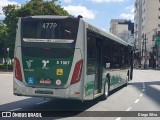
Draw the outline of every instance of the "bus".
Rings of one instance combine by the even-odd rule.
[[[13,91],[14,95],[21,96],[41,97],[46,98],[74,99],[83,101],[88,100],[92,100],[98,97],[106,99],[111,91],[123,85],[127,86],[128,82],[132,79],[133,69],[133,53],[132,46],[128,43],[111,34],[104,31],[87,22],[81,17],[59,16],[50,16],[47,15],[43,16],[31,16],[20,18],[18,20],[16,36],[14,58]]]

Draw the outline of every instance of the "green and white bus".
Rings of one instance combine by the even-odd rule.
[[[14,66],[13,89],[14,95],[22,96],[41,97],[48,98],[52,98],[75,99],[84,101],[85,100],[91,100],[96,98],[100,96],[105,99],[108,97],[109,92],[123,85],[127,85],[132,78],[133,68],[133,55],[132,46],[126,42],[113,35],[102,30],[92,25],[85,21],[82,17],[56,16],[28,16],[30,17],[19,18],[15,45]]]

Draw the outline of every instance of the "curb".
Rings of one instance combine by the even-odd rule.
[[[13,72],[11,71],[0,71],[0,74],[13,74]]]

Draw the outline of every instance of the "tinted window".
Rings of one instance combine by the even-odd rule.
[[[105,38],[105,40],[103,42],[103,66],[104,70],[107,68],[112,68],[112,57],[111,59],[112,51],[112,43],[113,41],[107,38]]]
[[[95,74],[95,62],[96,60],[95,57],[96,59],[95,55],[96,51],[95,50],[95,37],[93,32],[91,32],[87,31],[87,73],[88,75],[93,74]]]
[[[26,56],[34,57],[39,58],[66,58],[70,57],[74,55],[74,49],[64,48],[40,48],[34,47],[36,48],[28,47],[22,47],[22,53]]]
[[[24,18],[26,19],[22,19],[22,38],[31,38],[48,39],[71,39],[75,40],[77,35],[78,25],[79,24],[78,19],[71,19],[71,18],[55,20],[57,19],[38,19]]]
[[[112,67],[116,69],[119,68],[120,68],[121,63],[120,56],[120,44],[115,42],[113,42],[112,47]]]

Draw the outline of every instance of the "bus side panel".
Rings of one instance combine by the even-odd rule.
[[[84,24],[82,20],[80,20],[79,25],[77,36],[76,44],[75,47],[75,51],[73,59],[73,61],[70,74],[68,79],[69,79],[67,84],[70,84],[72,78],[76,63],[80,60],[83,60],[83,64],[81,78],[79,82],[71,85],[67,88],[70,90],[66,91],[65,96],[65,98],[67,98],[74,99],[83,100],[83,94],[84,84],[85,76],[84,78],[85,68],[85,63],[86,65],[84,57],[85,56],[84,51],[85,47],[84,46]]]
[[[19,61],[20,63],[21,71],[22,73],[22,68],[23,68],[21,61],[21,56],[22,58],[21,53],[21,46],[20,48],[21,44],[21,37],[20,33],[21,29],[20,30],[21,26],[21,17],[18,21],[17,26],[18,24],[18,28],[16,32],[15,48],[14,55],[14,59],[16,57]],[[15,74],[15,68],[16,70],[15,65],[14,63],[13,72],[13,93],[19,95],[25,94],[25,85],[20,81],[16,79]],[[23,72],[22,75],[22,81],[24,79],[23,74]]]
[[[13,91],[14,89],[13,93],[16,94],[21,95],[25,95],[25,86],[23,82],[21,82],[24,81],[24,78],[22,70],[23,68],[21,61],[21,47],[17,47],[16,45],[15,49],[15,53],[14,57],[15,57],[19,60],[21,69],[22,76],[22,81],[21,81],[17,80],[15,76],[15,69],[16,69],[14,64],[13,80]]]
[[[85,50],[84,48],[85,52],[84,50],[85,56],[84,54],[85,58],[85,68],[84,73],[85,71],[84,75],[84,79],[83,82],[84,80],[84,84],[83,93],[84,93],[83,96],[84,100],[92,100],[94,97],[94,87],[95,81],[94,83],[95,79],[95,74],[89,75],[87,73],[87,33],[88,23],[85,23],[84,21],[84,44]]]
[[[80,57],[81,54],[81,57],[82,61],[83,59],[83,64],[81,78],[80,82],[76,85],[75,90],[76,92],[78,88],[80,92],[81,101],[82,100],[84,99],[83,94],[84,96],[84,90],[83,92],[84,88],[85,74],[86,71],[85,70],[86,63],[85,56],[86,55],[85,52],[85,32],[84,28],[85,24],[84,26],[84,22],[81,18],[79,22],[79,27],[77,36],[77,40],[76,43],[75,48],[80,50],[79,52],[81,53],[76,53],[74,57],[76,58],[77,57]],[[77,59],[77,60],[80,59],[80,58],[78,58]]]
[[[83,64],[81,78],[79,82],[71,85],[68,87],[69,91],[69,96],[66,94],[65,98],[66,97],[68,96],[69,98],[73,99],[77,99],[82,100],[82,94],[83,96],[82,88],[83,84],[82,86],[83,80],[83,74],[84,68],[83,70],[84,65]],[[84,61],[81,54],[82,53],[80,49],[75,49],[74,57],[71,70],[69,78],[69,80],[71,83],[70,79],[71,80],[74,73],[75,66],[76,64],[79,60],[83,60]]]
[[[20,34],[21,28],[21,18],[19,19],[17,24],[18,28],[16,32],[16,36],[15,45],[15,49],[14,53],[15,51],[14,56],[16,52],[16,47],[21,46],[21,34],[20,36],[21,32]]]
[[[68,89],[69,89],[69,94],[67,93],[65,93],[65,98],[73,99],[82,100],[83,100],[82,97],[83,94],[81,89],[82,83],[83,78],[82,80],[81,78],[81,81],[75,84],[71,85],[70,85]],[[68,95],[69,95],[69,96],[68,97]]]

